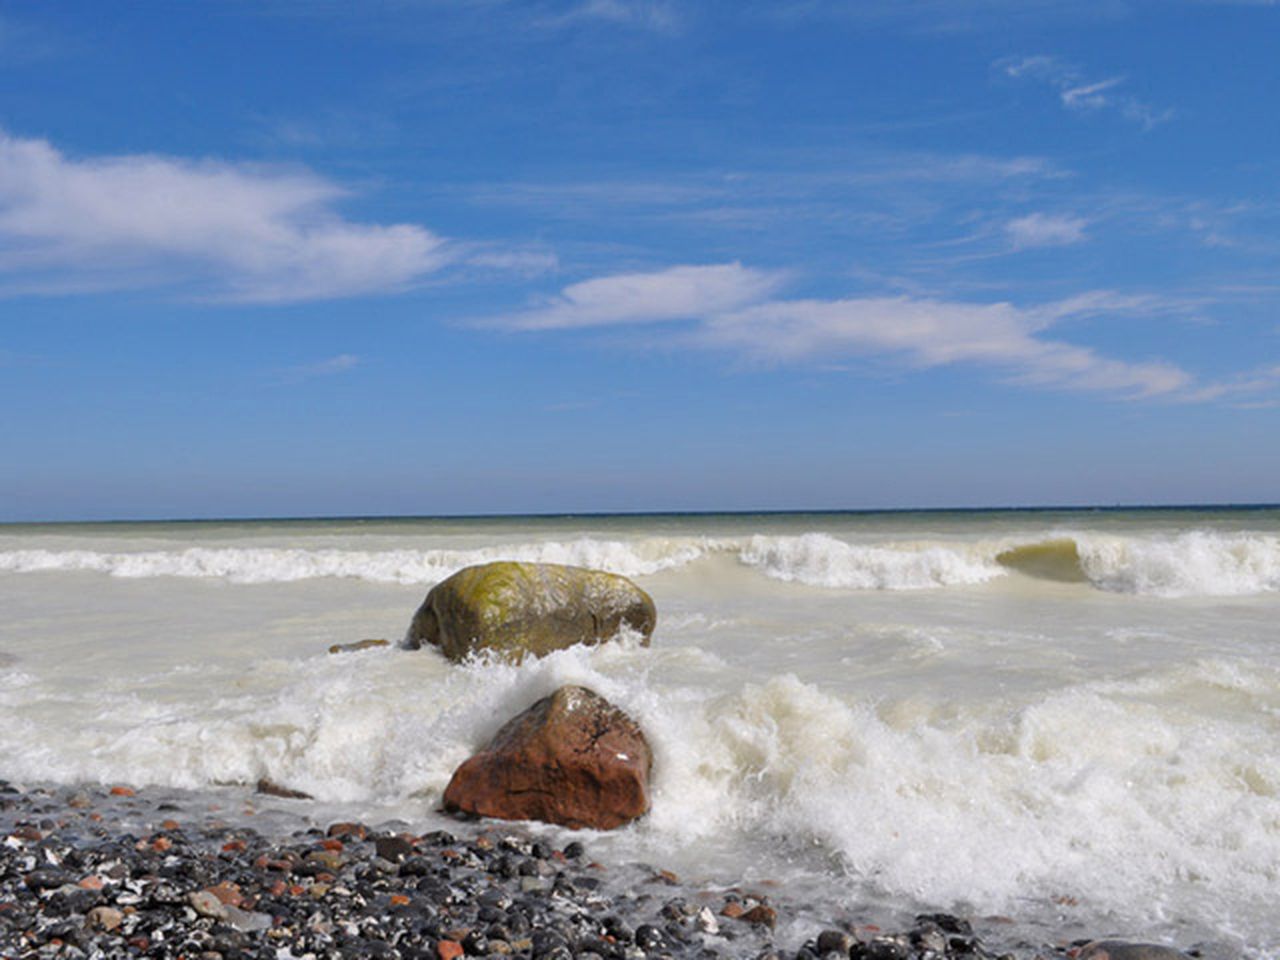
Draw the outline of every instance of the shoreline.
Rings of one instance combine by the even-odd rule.
[[[476,820],[418,836],[403,831],[404,823],[305,825],[301,816],[264,810],[264,831],[232,821],[207,795],[155,788],[43,785],[23,787],[0,780],[0,954],[6,957],[200,957],[204,959],[325,957],[452,958],[484,955],[556,960],[644,960],[648,958],[787,960],[846,957],[856,960],[1050,960],[1077,956],[1086,940],[1049,944],[1003,942],[1000,925],[1012,921],[925,913],[894,931],[844,916],[815,923],[803,904],[790,902],[786,890],[688,885],[658,866],[597,863],[590,855],[590,838],[556,847],[515,823]]]

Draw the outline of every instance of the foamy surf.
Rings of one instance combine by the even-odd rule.
[[[1161,597],[1233,596],[1280,591],[1280,536],[1193,530],[1176,535],[1122,535],[1057,530],[1044,537],[975,538],[970,540],[853,541],[822,532],[736,537],[684,537],[511,542],[474,549],[326,549],[283,547],[192,547],[172,550],[0,549],[0,573],[92,572],[132,579],[163,577],[222,580],[239,584],[287,583],[326,578],[340,578],[399,585],[430,585],[466,566],[500,559],[588,566],[638,578],[679,571],[705,559],[730,559],[773,580],[837,590],[924,590],[977,585],[1012,574],[1045,581],[1086,584],[1103,591]]]
[[[453,769],[507,717],[565,682],[589,685],[637,717],[654,747],[654,808],[635,829],[593,842],[598,850],[674,864],[683,872],[744,869],[723,852],[738,847],[765,858],[750,869],[799,883],[819,850],[872,900],[924,905],[980,904],[984,911],[1023,915],[1057,900],[1151,925],[1188,911],[1203,922],[1247,929],[1265,921],[1280,875],[1280,768],[1271,731],[1244,721],[1171,715],[1152,702],[1164,693],[1230,684],[1230,668],[1213,662],[1167,673],[1140,684],[1090,683],[1069,686],[1040,702],[940,703],[921,714],[870,698],[841,698],[788,674],[716,692],[712,684],[727,664],[694,649],[649,650],[627,644],[559,653],[520,668],[488,663],[449,669],[429,654],[380,649],[349,657],[259,661],[251,688],[231,698],[166,700],[123,694],[100,695],[90,706],[94,719],[58,735],[31,723],[3,731],[11,774],[34,780],[120,782],[193,788],[267,778],[306,791],[336,812],[378,808],[419,821],[434,809]],[[1276,708],[1280,690],[1275,677],[1254,683],[1247,696]]]

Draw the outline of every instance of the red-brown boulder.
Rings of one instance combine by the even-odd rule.
[[[651,752],[642,732],[630,716],[591,690],[578,686],[563,686],[505,724],[484,749],[464,762],[455,772],[442,798],[445,810],[508,820],[536,820],[577,828],[612,829],[636,819],[647,811]]]

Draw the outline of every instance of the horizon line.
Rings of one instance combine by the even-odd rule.
[[[967,507],[787,508],[716,510],[544,511],[527,513],[513,512],[419,514],[337,514],[329,515],[176,517],[85,519],[0,520],[0,527],[77,525],[273,523],[429,521],[456,520],[548,520],[621,518],[787,516],[864,516],[906,514],[978,513],[1113,512],[1245,511],[1280,509],[1280,502],[1193,503],[1143,504],[1139,503],[1089,504],[1000,505]]]

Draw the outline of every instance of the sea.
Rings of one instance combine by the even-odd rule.
[[[400,822],[422,831],[451,825],[438,806],[452,771],[513,715],[564,683],[586,684],[636,717],[653,747],[652,809],[632,827],[588,836],[591,855],[605,862],[650,863],[704,886],[756,885],[818,917],[889,923],[918,911],[961,912],[1012,944],[1111,935],[1199,948],[1206,957],[1264,958],[1280,954],[1280,507],[344,519],[0,525],[0,777],[22,784],[124,784],[178,790],[275,823]],[[647,648],[634,637],[514,665],[486,660],[455,666],[433,650],[397,646],[429,587],[463,567],[502,558],[601,567],[632,578],[655,598],[659,622]],[[259,778],[311,794],[314,801],[252,799]],[[332,655],[329,646],[385,638],[389,647]]]

